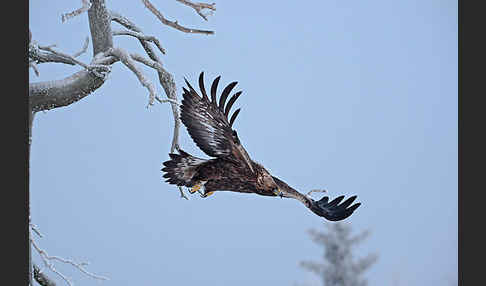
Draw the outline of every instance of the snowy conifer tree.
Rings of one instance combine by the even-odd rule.
[[[314,242],[324,247],[323,261],[319,262],[309,261],[300,262],[302,267],[320,276],[324,286],[367,286],[367,281],[361,275],[377,260],[378,256],[372,253],[360,259],[355,260],[352,254],[352,247],[361,242],[369,235],[369,231],[365,231],[355,236],[351,237],[351,225],[340,222],[338,223],[326,224],[328,232],[321,232],[313,229],[309,231],[311,237]]]

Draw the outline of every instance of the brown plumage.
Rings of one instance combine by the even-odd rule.
[[[162,170],[167,183],[194,188],[193,192],[203,186],[205,196],[216,191],[229,191],[245,193],[254,193],[267,196],[278,196],[297,199],[316,214],[329,220],[335,221],[344,219],[351,215],[355,209],[359,207],[361,203],[357,203],[349,207],[357,196],[352,196],[339,205],[345,196],[339,197],[330,202],[328,196],[317,201],[298,192],[279,179],[273,176],[261,165],[252,160],[242,145],[236,131],[231,128],[241,109],[237,109],[229,119],[230,109],[241,94],[241,90],[228,99],[229,95],[238,82],[233,82],[225,87],[218,101],[217,96],[217,90],[220,77],[215,78],[211,86],[209,99],[204,84],[204,75],[202,71],[199,78],[199,85],[202,97],[197,93],[186,79],[187,89],[183,87],[183,98],[181,108],[181,119],[191,137],[199,148],[213,159],[200,159],[180,150],[178,154],[169,154],[170,160],[163,163],[165,167]]]

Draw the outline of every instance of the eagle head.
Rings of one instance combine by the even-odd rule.
[[[277,195],[279,192],[278,190],[278,186],[271,175],[263,166],[259,165],[258,165],[256,185],[257,189],[266,192],[270,192]]]

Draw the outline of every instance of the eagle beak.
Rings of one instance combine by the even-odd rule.
[[[279,188],[277,188],[273,190],[273,193],[277,196],[281,196],[279,197],[283,198],[283,192],[281,192]]]

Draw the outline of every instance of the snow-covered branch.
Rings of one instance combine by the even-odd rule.
[[[185,27],[178,24],[178,21],[171,21],[165,18],[163,15],[150,1],[146,0],[142,0],[142,1],[147,8],[164,24],[178,30],[186,33],[203,34],[209,35],[214,34],[214,31],[204,30],[194,29]]]
[[[200,3],[202,2],[196,3],[186,0],[175,0],[181,3],[194,9],[198,15],[200,15],[204,20],[208,21],[207,16],[212,14],[213,11],[216,11],[215,5],[217,4],[215,3],[210,3],[212,4],[206,3]],[[207,9],[211,11],[207,14],[203,14],[202,11],[204,10]]]

